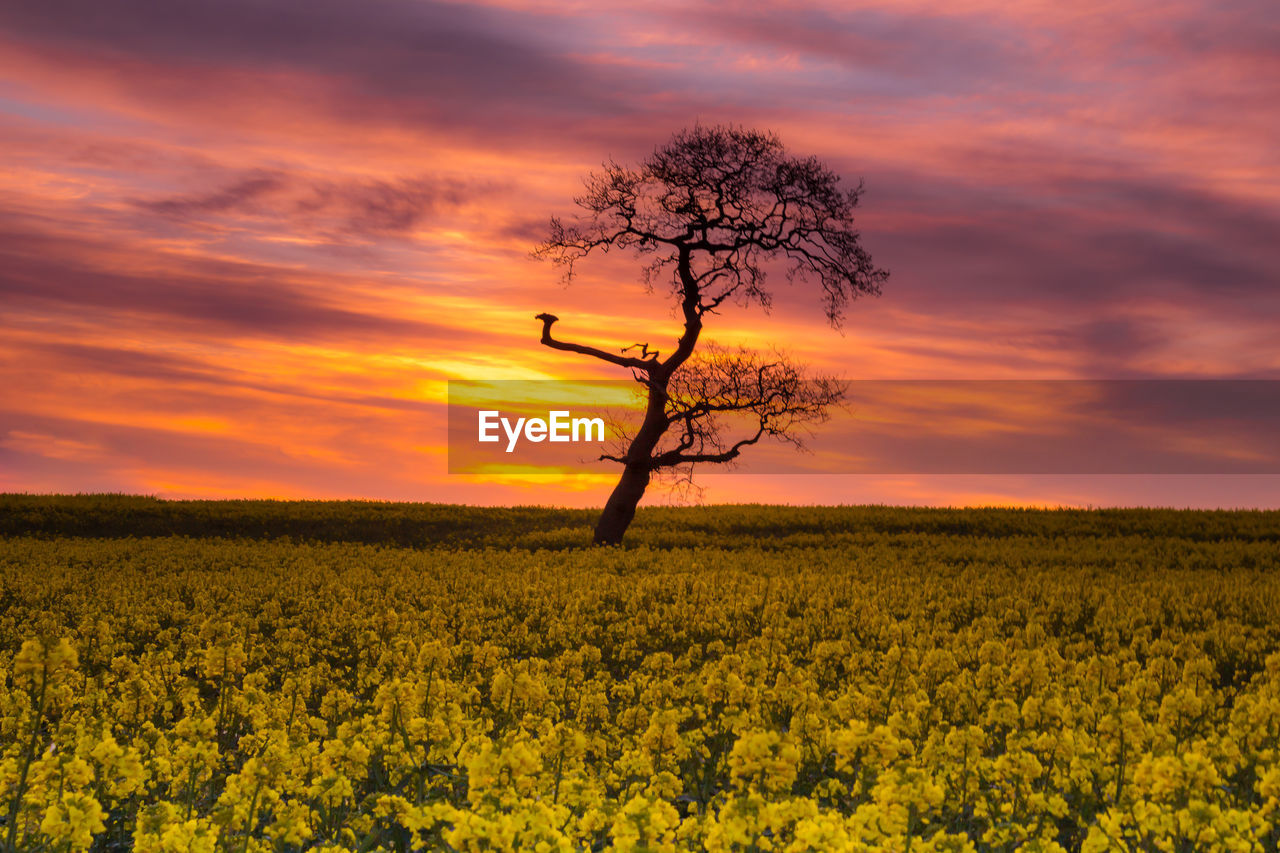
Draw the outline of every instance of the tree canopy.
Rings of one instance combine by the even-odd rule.
[[[788,261],[787,279],[816,280],[821,286],[827,319],[838,326],[850,301],[861,295],[877,295],[889,272],[875,267],[855,228],[854,215],[864,185],[842,188],[839,177],[816,158],[790,156],[775,133],[737,128],[696,126],[676,134],[636,168],[610,162],[586,179],[586,191],[574,200],[588,215],[569,223],[552,217],[549,238],[534,252],[562,266],[566,279],[572,279],[576,262],[597,249],[631,248],[648,258],[642,272],[646,284],[655,285],[669,272],[674,295],[682,300],[697,291],[692,307],[700,316],[714,311],[732,297],[769,307],[772,295],[765,288],[767,260],[780,257]]]

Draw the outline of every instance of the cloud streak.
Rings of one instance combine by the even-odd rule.
[[[265,220],[288,221],[292,228],[325,235],[334,240],[408,235],[432,217],[447,212],[489,192],[488,188],[468,187],[455,180],[434,180],[429,178],[344,180],[309,179],[281,172],[252,171],[211,190],[136,201],[141,210],[184,224],[203,223],[212,220],[240,217],[261,222]]]
[[[569,290],[527,255],[551,214],[569,214],[583,174],[606,159],[633,160],[692,121],[730,121],[774,128],[796,152],[817,154],[850,180],[867,179],[860,224],[867,247],[894,274],[882,299],[858,304],[843,336],[825,328],[810,292],[776,279],[773,315],[727,310],[710,333],[716,340],[781,345],[820,366],[863,378],[1280,378],[1273,317],[1280,315],[1280,114],[1280,33],[1267,0],[1054,4],[926,3],[554,4],[508,0],[466,5],[422,0],[190,3],[53,1],[0,5],[0,133],[7,159],[0,183],[0,375],[0,487],[37,489],[109,486],[181,494],[252,494],[597,501],[599,490],[451,480],[443,474],[442,380],[608,375],[536,346],[535,312],[550,310],[601,347],[649,340],[659,348],[676,334],[670,307],[638,286],[634,262],[616,255],[593,261]],[[1003,494],[1019,502],[1165,500],[1165,486],[1097,479],[1095,491],[1052,478],[999,485],[883,478],[794,488],[797,499],[948,501]],[[1180,502],[1221,501],[1233,487],[1185,484]],[[715,497],[775,495],[736,482]]]

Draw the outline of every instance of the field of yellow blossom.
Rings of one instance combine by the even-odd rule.
[[[1280,513],[739,507],[643,510],[624,549],[586,548],[589,512],[356,503],[173,503],[121,497],[46,498],[0,497],[0,851],[580,850],[1275,851],[1280,841]]]

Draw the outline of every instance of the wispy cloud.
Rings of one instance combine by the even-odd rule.
[[[824,327],[810,294],[777,278],[774,314],[724,313],[713,337],[779,343],[822,366],[865,378],[1280,377],[1273,318],[1280,315],[1280,112],[1280,27],[1268,0],[1055,4],[868,2],[590,4],[504,1],[464,5],[433,0],[173,2],[55,0],[0,5],[0,128],[7,166],[0,178],[0,486],[7,488],[127,488],[178,493],[318,495],[596,501],[597,491],[445,480],[439,410],[443,379],[604,375],[536,345],[535,312],[554,309],[577,334],[602,346],[675,337],[670,307],[640,287],[630,258],[601,257],[571,289],[527,256],[550,215],[569,213],[583,173],[610,157],[629,161],[692,121],[732,121],[775,128],[795,150],[819,155],[850,180],[867,179],[861,225],[868,248],[894,273],[882,299],[858,304],[843,336]],[[1141,487],[1098,479],[1096,495],[1061,480],[994,484],[850,480],[847,500],[1003,495],[1017,502],[1140,500]],[[794,494],[830,501],[833,486],[809,484]]]

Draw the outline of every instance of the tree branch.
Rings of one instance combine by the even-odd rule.
[[[762,425],[759,430],[751,437],[740,440],[723,452],[711,453],[687,454],[677,451],[668,452],[654,458],[651,464],[655,467],[664,467],[697,463],[722,463],[731,461],[739,456],[742,449],[747,446],[756,444],[766,432],[766,428]]]
[[[541,313],[534,317],[543,322],[541,343],[553,349],[577,353],[593,357],[616,365],[646,372],[652,371],[658,364],[657,359],[652,357],[643,359],[613,354],[596,348],[574,343],[556,340],[551,335],[551,327],[560,318],[548,313]]]

